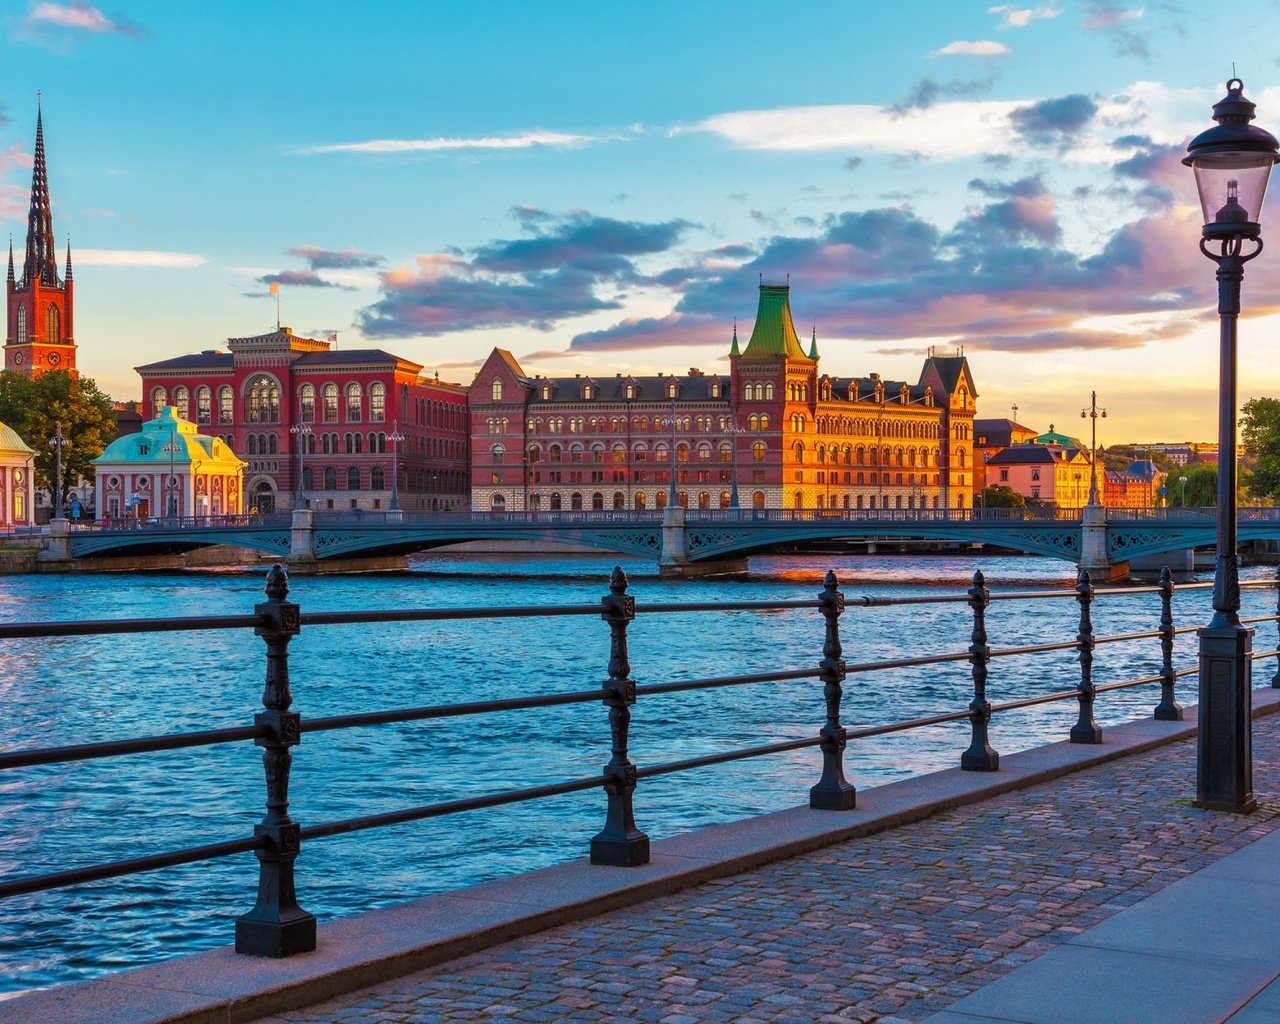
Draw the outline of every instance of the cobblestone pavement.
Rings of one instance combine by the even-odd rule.
[[[1112,915],[1280,826],[1279,714],[1255,721],[1255,787],[1263,808],[1253,816],[1210,814],[1187,806],[1194,789],[1194,741],[1182,742],[928,819],[507,944],[312,1007],[270,1018],[270,1024],[434,1024],[438,1022],[585,1022],[677,1024],[711,1021],[774,1024],[918,1021]]]

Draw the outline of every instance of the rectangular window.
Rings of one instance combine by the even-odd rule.
[[[1039,468],[1033,468],[1031,471],[1031,479],[1034,481],[1040,481],[1040,472]]]
[[[1000,469],[1000,480],[1003,482],[1007,482],[1009,478],[1009,471],[1006,469]]]
[[[223,424],[229,424],[233,422],[233,393],[232,389],[228,387],[220,388],[219,399],[219,422]]]
[[[197,422],[200,424],[209,424],[211,421],[211,391],[207,388],[202,388],[197,391]]]

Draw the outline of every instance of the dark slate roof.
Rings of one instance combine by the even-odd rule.
[[[730,380],[728,375],[707,374],[695,376],[665,375],[661,376],[633,376],[629,375],[596,378],[590,375],[569,378],[538,377],[529,381],[534,389],[530,404],[547,404],[580,400],[582,385],[590,383],[596,390],[596,397],[590,400],[603,402],[626,401],[626,385],[630,382],[636,386],[634,401],[655,402],[668,401],[667,388],[674,378],[678,383],[677,401],[728,401]],[[719,398],[713,399],[710,394],[711,381],[718,379],[721,386]],[[551,397],[544,402],[542,398],[542,386],[549,383],[552,387]]]
[[[292,365],[305,368],[357,362],[380,363],[403,363],[420,368],[420,365],[380,349],[350,349],[345,350],[305,353],[294,361]]]
[[[832,395],[834,400],[874,402],[877,378],[854,378],[844,379],[832,377]],[[903,387],[907,388],[910,404],[922,404],[929,390],[927,385],[915,384],[899,381],[879,380],[883,387],[886,404],[898,404]]]
[[[988,465],[1012,465],[1057,463],[1063,461],[1063,452],[1070,461],[1081,449],[1064,447],[1056,445],[1045,445],[1028,443],[1007,448],[997,453],[990,458]]]
[[[954,393],[960,382],[961,376],[966,366],[966,356],[947,356],[931,355],[926,362],[933,364],[944,387],[945,391],[949,394]]]
[[[1028,428],[1008,418],[975,418],[973,425],[973,433],[975,437],[980,439],[978,443],[990,446],[1010,446],[1015,431],[1021,431],[1027,433],[1034,433],[1033,428]]]
[[[230,352],[212,351],[181,356],[141,366],[135,368],[135,372],[154,370],[208,369],[232,369],[234,358]]]

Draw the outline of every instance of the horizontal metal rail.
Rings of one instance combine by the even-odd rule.
[[[265,620],[255,614],[234,616],[206,616],[156,619],[63,621],[31,623],[0,623],[0,639],[16,639],[95,635],[115,635],[160,632],[179,632],[253,628],[263,624]]]
[[[171,750],[261,738],[269,734],[266,726],[245,726],[125,740],[97,742],[63,747],[11,751],[0,753],[0,770],[13,768],[62,763],[166,750]]]

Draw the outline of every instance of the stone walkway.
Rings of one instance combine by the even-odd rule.
[[[680,1024],[709,1021],[773,1024],[920,1021],[1083,931],[1280,826],[1280,714],[1254,722],[1255,787],[1263,807],[1253,816],[1210,814],[1188,806],[1194,790],[1194,741],[1180,742],[895,829],[513,942],[334,1000],[262,1020],[261,1024],[433,1024],[437,1022],[576,1022]]]

